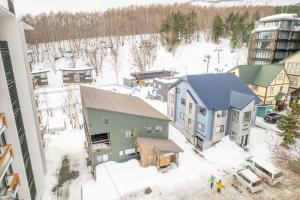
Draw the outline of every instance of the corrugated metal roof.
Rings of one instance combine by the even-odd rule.
[[[82,103],[84,107],[109,111],[122,113],[134,115],[147,117],[160,119],[169,121],[170,119],[145,102],[141,99],[137,97],[108,91],[103,90],[89,87],[81,86],[80,88],[82,99]]]
[[[145,146],[149,146],[153,147],[157,150],[161,151],[162,152],[175,152],[173,153],[183,152],[183,150],[175,143],[171,140],[167,139],[158,139],[152,138],[138,137],[136,141],[137,143],[137,145]]]
[[[227,109],[233,107],[239,109],[243,108],[255,99],[255,103],[258,104],[260,101],[254,92],[241,80],[232,73],[225,73],[221,74],[213,74],[193,75],[189,75],[186,77],[188,82],[193,89],[208,109],[218,110]]]
[[[269,64],[265,65],[244,65],[238,66],[239,70],[239,76],[245,83],[254,85],[266,87],[270,85],[272,82],[282,70],[284,67],[284,65],[278,64]]]

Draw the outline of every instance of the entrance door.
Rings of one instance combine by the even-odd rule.
[[[76,82],[80,82],[80,74],[79,73],[75,73],[74,76],[74,81]]]

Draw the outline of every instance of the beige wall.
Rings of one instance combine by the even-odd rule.
[[[292,89],[288,92],[290,92],[300,87],[300,53],[297,53],[295,54],[289,58],[288,57],[285,61],[285,68],[287,73],[291,80],[294,84],[291,83],[290,88]]]

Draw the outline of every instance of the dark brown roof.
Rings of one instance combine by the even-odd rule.
[[[138,137],[136,141],[137,143],[137,145],[146,146],[151,146],[158,150],[162,152],[175,152],[173,153],[183,152],[183,150],[175,143],[171,140],[167,139],[158,139],[152,138]]]
[[[117,93],[94,88],[81,86],[80,88],[82,99],[82,104],[88,108],[92,108],[109,111],[122,113],[134,115],[147,117],[160,119],[169,121],[170,119],[158,111],[138,97]]]

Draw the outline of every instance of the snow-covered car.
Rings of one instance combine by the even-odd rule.
[[[246,188],[249,193],[255,193],[260,191],[261,189],[262,191],[262,182],[261,178],[260,178],[250,170],[248,169],[241,169],[237,171],[236,171],[234,175],[233,176],[242,186]]]
[[[268,113],[264,118],[265,122],[271,123],[274,124],[278,122],[282,117],[282,115],[277,113]]]
[[[249,158],[248,158],[246,163],[247,167],[248,168],[250,169],[260,177],[271,185],[275,185],[278,183],[282,182],[283,178],[283,173],[278,169],[271,163],[261,159],[255,157],[251,157]]]

